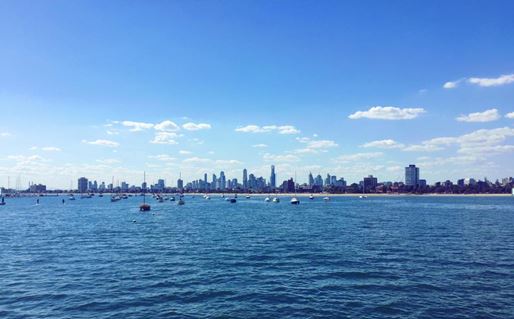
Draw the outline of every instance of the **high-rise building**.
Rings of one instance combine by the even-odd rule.
[[[372,175],[368,175],[370,176],[364,178],[363,181],[363,186],[364,192],[374,191],[378,183],[377,178]]]
[[[88,188],[88,179],[84,177],[82,177],[78,179],[78,190],[80,193],[84,193],[87,192]]]
[[[184,187],[183,181],[180,177],[177,181],[177,188],[181,191],[182,191]]]
[[[314,179],[312,174],[310,171],[308,178],[308,183],[311,188],[314,184]]]
[[[225,190],[226,188],[226,179],[224,171],[221,171],[220,174],[220,188],[221,190]]]
[[[274,189],[276,188],[276,181],[275,166],[273,165],[271,165],[271,169],[270,184],[271,188]]]
[[[244,170],[243,168],[243,190],[247,190],[248,188],[248,175],[246,167]]]
[[[419,168],[412,164],[409,165],[409,166],[405,168],[405,185],[408,186],[415,186],[419,185]]]

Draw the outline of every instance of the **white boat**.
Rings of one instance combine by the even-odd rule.
[[[279,203],[280,201],[281,200],[277,197],[274,197],[272,201],[274,203]]]
[[[266,202],[270,202],[271,201],[269,197],[267,197],[263,200]]]
[[[177,205],[184,205],[185,203],[185,202],[181,197],[177,203]]]
[[[295,193],[295,195],[292,199],[291,197],[290,203],[294,205],[296,205],[300,204],[300,202],[298,198],[297,199],[296,194],[297,196],[296,191],[297,193],[296,188],[296,173],[295,171],[294,187]]]
[[[250,196],[248,195],[247,194],[246,199],[250,199]]]
[[[310,200],[313,200],[314,198],[315,197],[311,194],[309,197]]]
[[[330,201],[330,199],[327,195],[327,197],[324,197],[323,200],[326,201]]]

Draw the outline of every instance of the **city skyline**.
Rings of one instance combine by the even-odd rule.
[[[165,2],[124,4],[113,0],[100,15],[92,2],[38,3],[19,1],[0,4],[0,37],[4,46],[0,53],[0,147],[0,186],[19,184],[25,188],[30,182],[46,184],[50,189],[67,188],[82,176],[109,181],[112,176],[133,185],[139,183],[145,170],[149,180],[187,181],[222,171],[241,180],[243,169],[268,178],[270,164],[277,168],[276,184],[297,174],[299,183],[308,183],[308,174],[334,174],[354,183],[371,174],[383,181],[402,181],[405,166],[413,163],[422,168],[427,183],[465,178],[498,179],[514,175],[514,63],[514,22],[509,18],[514,6],[509,1],[491,7],[459,0],[447,4],[442,12],[437,4],[355,3],[351,6],[336,2],[299,6],[290,1],[262,4]],[[142,19],[136,22],[125,17],[139,15]],[[436,16],[438,23],[426,23]]]

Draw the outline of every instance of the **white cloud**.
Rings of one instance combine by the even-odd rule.
[[[161,154],[157,155],[152,155],[148,156],[149,158],[154,159],[161,161],[166,161],[164,162],[172,161],[176,160],[176,159],[166,154]]]
[[[458,121],[465,122],[488,122],[497,120],[501,117],[497,109],[493,108],[494,109],[489,109],[482,112],[478,112],[472,113],[465,115],[461,115],[455,119]]]
[[[508,75],[502,75],[496,78],[484,78],[472,77],[468,79],[468,82],[482,87],[488,87],[499,86],[509,84],[514,82],[514,74],[510,74]]]
[[[99,163],[102,164],[115,164],[120,163],[120,161],[116,159],[109,158],[107,159],[99,159],[95,161]]]
[[[130,131],[134,132],[141,131],[155,127],[154,126],[154,124],[150,123],[141,122],[129,121],[122,121],[121,124],[126,127],[130,127]]]
[[[242,164],[242,162],[237,160],[231,159],[233,160],[217,160],[214,162],[218,165],[223,166],[227,166],[238,165]]]
[[[433,152],[443,150],[444,148],[440,146],[431,144],[422,144],[424,143],[420,144],[410,145],[403,148],[403,151],[414,152]]]
[[[269,146],[266,144],[255,144],[253,145],[252,146],[252,147],[257,148],[265,148]]]
[[[359,161],[373,159],[378,158],[383,156],[383,153],[379,152],[371,152],[367,153],[357,153],[353,154],[343,155],[340,156],[335,159],[336,162],[346,162]]]
[[[395,141],[391,139],[385,139],[383,140],[378,140],[366,143],[362,145],[362,147],[367,148],[376,148],[391,149],[402,148],[405,146],[404,145]]]
[[[459,80],[455,81],[449,81],[445,83],[444,82],[443,88],[448,89],[453,89],[457,87],[460,83],[463,80]]]
[[[194,163],[192,164],[201,163],[209,163],[213,160],[207,158],[193,157],[185,159],[181,162],[188,163]]]
[[[168,132],[175,132],[180,130],[180,127],[175,123],[169,120],[166,120],[154,125],[155,130],[159,131]]]
[[[12,135],[8,132],[0,132],[0,137],[8,137]]]
[[[297,156],[291,154],[277,155],[267,153],[263,155],[263,160],[267,162],[274,162],[278,163],[285,162],[296,162],[300,160],[301,159]]]
[[[303,138],[297,138],[297,141],[301,143],[306,144],[305,148],[294,151],[297,153],[316,153],[320,151],[325,151],[328,149],[333,148],[338,146],[338,144],[331,140],[314,140],[310,138],[306,137],[301,137]]]
[[[174,145],[179,143],[175,140],[178,136],[176,133],[163,131],[161,132],[157,132],[154,137],[154,139],[150,141],[150,143],[155,144],[163,144]]]
[[[351,119],[357,119],[366,118],[371,119],[394,120],[408,120],[416,118],[421,114],[426,112],[423,108],[401,108],[389,106],[381,107],[383,106],[375,106],[366,111],[358,111],[348,116]]]
[[[120,145],[118,142],[102,139],[98,139],[94,141],[92,141],[82,140],[82,143],[93,145],[97,145],[102,146],[114,148],[118,147]]]
[[[31,150],[40,150],[48,152],[57,152],[61,151],[61,149],[57,147],[49,146],[38,148],[40,147],[34,146],[29,149]]]
[[[212,128],[211,127],[211,125],[206,123],[195,123],[189,122],[182,125],[182,126],[185,130],[192,131],[203,130]]]
[[[510,119],[514,119],[514,112],[509,112],[511,113],[507,113],[505,116],[505,117]]]
[[[512,152],[514,146],[502,144],[508,137],[514,137],[514,128],[506,127],[490,129],[482,129],[474,131],[470,133],[455,137],[445,137],[435,138],[423,142],[417,145],[409,145],[402,150],[407,151],[420,151],[429,152],[442,150],[449,146],[453,145],[458,147],[458,153],[485,157],[501,153]]]
[[[46,160],[42,157],[38,155],[32,155],[28,156],[22,155],[10,155],[6,157],[8,158],[6,159],[13,160],[19,162],[31,162],[44,161]]]
[[[181,150],[180,149],[179,154],[184,155],[188,155],[192,153],[192,152],[185,150]]]
[[[263,133],[276,132],[280,134],[299,134],[300,132],[298,129],[291,125],[283,125],[279,126],[275,125],[260,126],[256,125],[248,125],[246,126],[240,127],[235,129],[236,132],[251,133]]]

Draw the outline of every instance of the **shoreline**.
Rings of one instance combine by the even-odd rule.
[[[508,193],[490,194],[486,193],[472,194],[441,194],[431,193],[421,194],[399,193],[331,193],[270,193],[222,193],[217,192],[213,193],[182,193],[186,196],[202,196],[206,194],[210,196],[222,197],[223,195],[226,197],[232,197],[236,194],[238,197],[243,198],[247,196],[254,197],[294,197],[292,196],[301,197],[307,197],[312,196],[316,198],[331,197],[357,197],[361,196],[372,197],[514,197],[514,195]],[[22,193],[20,197],[32,197],[36,196],[57,197],[69,196],[72,193]],[[140,193],[124,193],[133,197],[139,197]],[[178,193],[159,193],[164,196],[174,196]],[[110,196],[114,193],[103,193],[103,196]],[[73,193],[74,196],[79,197],[79,193]],[[147,196],[152,196],[152,193],[146,193]],[[3,196],[9,197],[9,194],[3,194]],[[95,193],[94,196],[98,197],[99,193]]]

